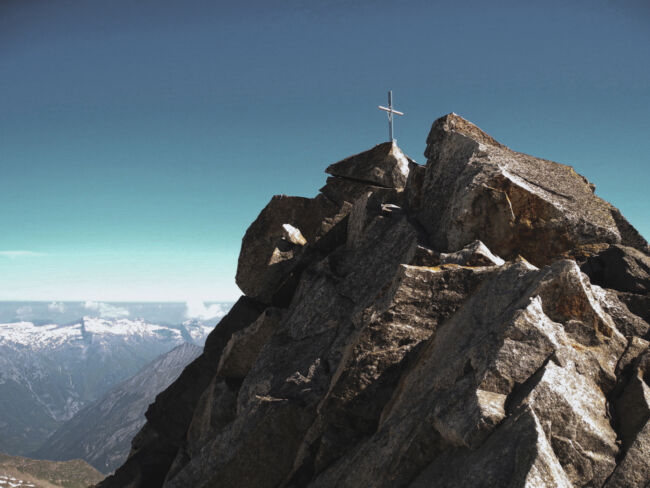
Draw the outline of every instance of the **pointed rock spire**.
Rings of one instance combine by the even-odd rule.
[[[425,173],[419,176],[417,198],[410,198],[421,208],[410,208],[411,213],[417,213],[417,219],[429,235],[431,243],[436,249],[453,252],[478,239],[484,242],[490,250],[507,259],[511,259],[520,254],[537,266],[546,265],[562,253],[581,245],[589,245],[597,242],[620,243],[647,252],[648,244],[613,206],[594,195],[593,185],[569,166],[517,152],[504,146],[470,122],[453,113],[435,120],[427,140]]]
[[[412,162],[393,141],[380,144],[369,150],[347,158],[331,165],[326,169],[326,173],[331,175],[389,188],[401,188],[405,186],[409,171],[409,162]]]
[[[434,154],[437,146],[446,138],[452,134],[456,134],[464,136],[480,144],[505,148],[504,146],[471,122],[452,112],[434,121],[427,139],[427,148],[424,155],[429,158]]]

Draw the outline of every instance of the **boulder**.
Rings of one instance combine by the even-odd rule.
[[[632,337],[629,341],[626,350],[619,360],[617,368],[617,377],[620,377],[627,372],[625,371],[635,366],[634,364],[650,346],[650,342],[638,337]]]
[[[485,244],[480,241],[474,241],[460,250],[453,253],[440,253],[440,260],[441,264],[456,264],[466,266],[499,266],[504,265],[505,261],[491,252]]]
[[[386,188],[404,188],[409,172],[409,164],[414,162],[404,154],[394,141],[380,144],[369,150],[342,160],[327,167],[326,172],[333,176]]]
[[[627,450],[643,427],[650,418],[650,388],[638,374],[633,374],[626,386],[621,396],[615,400],[615,409],[617,413],[618,431],[623,444],[623,448]]]
[[[427,488],[433,486],[443,488],[470,487],[477,488],[489,488],[503,486],[533,488],[570,488],[574,486],[564,472],[546,436],[540,421],[532,410],[528,409],[508,419],[500,429],[477,450],[461,449],[452,450],[439,457],[425,469],[409,486],[413,488]]]
[[[234,333],[224,348],[219,363],[216,375],[223,378],[234,378],[242,380],[245,378],[260,352],[262,348],[267,342],[275,330],[282,316],[281,310],[272,308],[268,308],[261,314],[255,322],[246,328]]]
[[[647,323],[650,324],[650,294],[641,295],[641,294],[618,292],[616,294],[621,302],[623,302],[627,307],[629,311],[641,318]],[[646,338],[650,339],[650,337]]]
[[[359,196],[355,201],[349,215],[347,231],[347,245],[350,249],[356,247],[364,239],[364,235],[369,225],[373,222],[376,217],[381,216],[388,217],[398,213],[399,207],[393,203],[401,200],[401,194],[398,190],[381,188],[376,191],[369,191]]]
[[[650,294],[650,256],[631,247],[619,245],[612,245],[598,254],[588,259],[582,267],[583,271],[588,274],[592,282],[602,286],[624,292],[643,294]]]
[[[647,421],[634,440],[630,448],[609,479],[603,488],[647,488],[650,481],[650,463],[648,463],[648,455],[650,452],[650,421]]]
[[[358,199],[369,192],[373,193],[385,188],[382,187],[344,178],[336,177],[327,177],[326,183],[319,191],[330,200],[334,202],[338,205],[342,205],[345,203],[353,204]]]
[[[475,241],[466,246],[462,249],[453,253],[439,253],[434,250],[422,246],[418,246],[412,264],[423,266],[436,266],[453,265],[474,267],[487,266],[499,266],[504,265],[505,261],[491,252],[481,241]]]
[[[306,245],[314,244],[331,231],[337,223],[346,217],[347,212],[322,195],[312,199],[280,195],[274,196],[257,218],[250,226],[243,237],[236,275],[236,283],[246,295],[256,298],[266,303],[272,303],[274,295],[300,262],[300,258]]]
[[[307,241],[300,231],[300,230],[290,224],[282,224],[282,236],[285,241],[289,242],[294,245],[303,246],[307,244]]]
[[[429,234],[432,246],[439,251],[455,251],[480,238],[493,252],[509,260],[520,255],[535,265],[544,265],[565,252],[580,245],[601,242],[634,246],[647,253],[647,243],[631,227],[613,206],[594,195],[590,183],[570,167],[510,150],[458,115],[450,114],[434,122],[429,135],[425,155],[428,159],[418,198],[410,199],[421,202],[416,211],[418,220]],[[407,194],[413,193],[407,187]]]
[[[611,290],[603,289],[601,290],[594,286],[595,293],[599,300],[603,309],[613,320],[618,330],[624,335],[629,338],[640,337],[646,337],[650,332],[650,324],[634,313],[630,311],[628,306],[623,303],[619,294]]]

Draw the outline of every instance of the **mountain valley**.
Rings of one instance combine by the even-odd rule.
[[[97,313],[62,324],[43,319],[48,312],[56,320],[70,317],[56,317],[60,312],[62,305],[54,311],[41,304],[42,311],[33,304],[17,306],[18,314],[24,314],[27,307],[33,315],[29,320],[0,323],[0,450],[15,455],[29,455],[38,449],[50,435],[86,406],[98,400],[112,388],[136,374],[142,367],[178,346],[187,343],[200,347],[218,319],[223,313],[220,308],[216,316],[209,319],[192,319],[180,316],[177,324],[163,324],[150,322],[147,318],[128,318],[129,310],[123,306],[90,304],[84,311]],[[11,318],[7,309],[16,310],[16,304],[4,303],[0,310],[0,318]],[[79,313],[72,305],[68,304],[68,313]],[[160,307],[154,307],[158,314]],[[223,304],[224,310],[230,305]]]

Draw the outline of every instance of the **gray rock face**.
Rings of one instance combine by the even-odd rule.
[[[274,197],[249,228],[243,238],[236,278],[237,284],[248,296],[255,297],[267,303],[272,303],[274,294],[291,274],[299,263],[305,243],[315,243],[326,234],[346,215],[345,211],[339,214],[339,207],[322,195],[313,199],[280,195]],[[287,224],[300,233],[299,244],[287,238]]]
[[[246,328],[233,334],[226,345],[222,353],[217,371],[217,376],[224,378],[234,378],[243,380],[246,376],[255,362],[262,348],[272,335],[277,326],[282,315],[281,311],[269,307],[255,322]]]
[[[147,424],[134,441],[130,459],[100,487],[404,487],[557,487],[648,486],[650,475],[647,468],[650,359],[644,315],[628,307],[622,293],[642,297],[647,244],[611,205],[595,197],[589,183],[569,167],[510,151],[470,123],[452,113],[435,122],[428,140],[426,168],[398,156],[396,146],[387,143],[327,168],[332,176],[314,200],[275,197],[249,229],[242,244],[238,282],[254,299],[236,307],[213,333],[204,354],[150,407]],[[606,279],[594,285],[580,267],[609,248],[621,249],[637,263],[625,271],[638,284],[621,292]],[[177,418],[167,426],[165,420],[173,411]]]
[[[650,292],[650,258],[645,254],[633,248],[619,245],[612,245],[597,255],[590,258],[583,267],[584,272],[588,274],[594,283],[623,292],[643,294]]]
[[[526,410],[516,415],[513,415],[504,422],[502,427],[477,450],[472,450],[460,448],[447,451],[440,456],[409,485],[414,488],[427,488],[432,486],[454,488],[463,486],[481,488],[489,488],[501,486],[549,487],[568,488],[573,486],[557,460],[552,447],[546,437],[541,423],[532,410]]]
[[[494,252],[503,258],[512,258],[519,254],[533,264],[542,265],[549,263],[553,258],[578,246],[597,242],[620,243],[641,248],[647,254],[647,243],[634,232],[614,207],[594,195],[591,184],[570,167],[512,151],[499,143],[472,124],[452,113],[434,122],[428,138],[425,155],[428,159],[420,193],[432,196],[423,198],[416,217],[430,235],[434,247],[447,251],[454,251],[477,239],[481,240]]]
[[[334,176],[387,188],[404,188],[409,172],[409,164],[414,162],[404,154],[395,142],[387,142],[377,145],[372,149],[345,159],[328,167],[325,172]]]
[[[619,302],[613,296],[608,301],[611,305],[614,316],[626,316],[620,326],[626,335],[650,338],[650,328],[648,324],[650,320],[650,259],[647,254],[631,247],[619,245],[611,245],[596,254],[589,257],[582,266],[582,270],[589,276],[592,282],[610,289],[609,294],[618,296]],[[629,312],[634,314],[631,318]]]

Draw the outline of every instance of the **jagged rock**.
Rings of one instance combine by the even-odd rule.
[[[632,366],[635,361],[649,348],[650,344],[647,340],[642,339],[638,337],[632,337],[628,343],[626,350],[619,360],[617,368],[617,377],[621,376],[621,374],[625,372],[625,370]]]
[[[295,245],[303,246],[307,244],[307,241],[299,230],[290,224],[282,224],[282,237],[289,242]]]
[[[475,241],[466,246],[462,249],[453,253],[440,253],[422,246],[418,246],[412,264],[423,266],[456,265],[477,267],[478,266],[499,266],[504,265],[505,261],[491,252],[481,241]]]
[[[342,457],[354,443],[373,433],[377,427],[382,411],[397,383],[404,364],[412,360],[419,344],[430,336],[490,274],[490,268],[459,268],[445,269],[402,265],[398,270],[389,287],[371,308],[365,310],[358,330],[345,350],[331,381],[329,389],[318,406],[316,419],[306,435],[296,461],[295,470],[289,477],[291,486],[303,486],[307,482],[303,473],[319,473],[335,460]]]
[[[578,245],[598,242],[619,243],[640,247],[647,253],[647,242],[637,233],[630,237],[630,227],[614,207],[594,195],[588,181],[570,167],[512,151],[499,143],[472,124],[455,114],[450,114],[434,122],[428,138],[425,155],[428,159],[419,199],[422,203],[416,217],[429,234],[433,247],[442,251],[454,251],[479,238],[497,255],[510,259],[519,254],[534,264],[542,265]]]
[[[236,281],[241,290],[249,296],[257,298],[266,303],[271,303],[273,295],[298,263],[304,243],[298,244],[282,238],[286,236],[286,224],[297,230],[306,243],[315,243],[332,229],[345,215],[338,215],[340,208],[322,195],[312,199],[280,195],[274,197],[247,230],[243,240],[237,268]]]
[[[650,292],[650,257],[632,247],[617,245],[612,245],[605,250],[587,260],[582,269],[590,277],[591,281],[599,285],[619,291],[644,294]]]
[[[362,196],[370,192],[373,193],[385,188],[353,180],[333,176],[327,178],[326,183],[319,191],[330,200],[338,205],[342,205],[346,202],[352,204]]]
[[[217,376],[225,378],[237,378],[243,380],[254,363],[261,349],[266,343],[276,328],[282,315],[279,309],[267,308],[256,321],[245,329],[239,331],[234,333],[224,348],[219,363],[217,371]]]
[[[403,209],[399,206],[394,204],[388,203],[386,204],[382,204],[381,207],[381,214],[384,216],[391,216],[399,214],[403,214]]]
[[[237,388],[229,386],[226,380],[215,376],[208,387],[203,393],[198,401],[190,424],[188,428],[187,441],[183,449],[176,457],[176,461],[171,467],[167,475],[171,479],[185,464],[189,459],[200,454],[200,450],[194,450],[198,447],[202,446],[209,441],[225,427],[236,418]]]
[[[385,144],[331,166],[331,177],[317,198],[275,197],[250,227],[242,243],[237,283],[255,299],[244,299],[212,333],[204,354],[149,408],[148,422],[134,441],[130,460],[100,487],[307,487],[374,488],[446,486],[533,488],[550,487],[648,486],[650,475],[644,462],[650,454],[646,414],[650,356],[641,292],[647,244],[612,206],[593,195],[593,186],[568,167],[511,151],[460,117],[451,114],[435,122],[428,141],[426,168],[396,157],[396,146]],[[607,249],[621,249],[634,259],[625,276],[634,276],[634,293],[594,286],[580,268]]]
[[[639,375],[635,374],[631,378],[621,396],[616,399],[615,406],[618,413],[619,433],[624,448],[627,449],[641,429],[650,418],[650,389]]]
[[[433,486],[443,488],[471,487],[476,488],[488,488],[506,486],[533,488],[542,487],[570,488],[573,486],[560,465],[538,419],[533,411],[527,409],[519,414],[508,419],[503,426],[477,450],[473,451],[465,448],[451,450],[439,457],[420,474],[409,486],[413,488],[427,488]]]
[[[409,171],[409,164],[414,162],[401,151],[395,142],[387,142],[378,145],[369,150],[342,160],[327,167],[326,173],[334,176],[387,188],[401,188],[405,186]]]
[[[244,293],[267,303],[278,303],[274,296],[300,266],[304,246],[316,244],[346,218],[355,201],[367,194],[374,195],[373,202],[377,202],[379,213],[383,203],[401,204],[401,196],[409,171],[409,164],[414,164],[395,143],[383,143],[372,149],[329,166],[327,172],[334,175],[316,198],[310,199],[297,197],[275,196],[248,229],[242,241],[236,277],[237,284]]]
[[[643,337],[649,334],[650,328],[650,324],[641,318],[636,314],[632,313],[629,309],[620,299],[620,295],[614,291],[608,290],[597,290],[597,295],[602,306],[605,311],[614,321],[618,330],[622,332],[626,337]]]
[[[647,421],[644,426],[638,434],[627,453],[610,478],[604,486],[604,488],[647,488],[650,483],[650,463],[648,463],[648,455],[650,452],[650,421]]]
[[[381,216],[390,216],[392,212],[387,213],[383,211],[384,206],[389,202],[399,202],[401,195],[399,191],[392,189],[378,189],[377,191],[371,192],[367,192],[357,198],[350,212],[348,223],[347,245],[351,248],[357,246],[362,239],[367,228],[376,217]]]
[[[440,253],[440,260],[441,264],[455,264],[467,266],[500,266],[504,264],[504,260],[499,257],[494,255],[481,241],[475,241],[466,246],[462,249],[453,253]]]
[[[547,431],[554,450],[568,478],[577,486],[602,486],[615,467],[615,458],[618,452],[616,441],[616,432],[611,428],[607,414],[606,399],[598,385],[580,373],[580,365],[570,361],[563,367],[550,362],[544,369],[538,382],[523,402],[534,410]]]
[[[650,384],[650,350],[646,349],[639,357],[637,360],[636,366],[638,367],[638,375],[643,378],[646,384]]]
[[[415,215],[422,210],[424,194],[422,190],[426,173],[426,167],[418,164],[416,162],[412,162],[409,167],[409,174],[404,191],[405,194],[404,199],[411,213]]]
[[[589,277],[592,282],[607,288],[614,290],[619,300],[613,299],[614,292],[609,292],[610,296],[607,301],[613,305],[612,316],[619,316],[624,315],[626,324],[620,326],[625,334],[650,338],[650,257],[634,248],[620,245],[611,245],[597,254],[592,256],[582,265],[582,269]],[[637,316],[639,318],[630,318],[628,311]]]
[[[320,475],[313,486],[402,486],[444,451],[457,448],[477,449],[490,435],[509,410],[521,405],[531,405],[542,423],[564,428],[565,413],[573,415],[566,431],[549,432],[549,442],[559,444],[564,434],[573,443],[555,452],[561,465],[569,466],[582,450],[579,443],[586,442],[594,457],[580,461],[589,467],[588,481],[603,481],[613,468],[616,451],[615,435],[608,422],[604,390],[610,389],[610,379],[625,342],[618,332],[598,322],[612,323],[602,313],[575,263],[565,261],[541,271],[523,262],[496,268],[478,290],[423,347],[416,363],[402,378],[391,400],[384,409],[377,432],[345,459]],[[571,379],[595,403],[584,412],[581,398],[574,399],[572,389],[562,389],[562,381],[554,379],[563,368],[570,368],[561,375],[561,380]],[[570,306],[556,306],[555,293],[569,297]],[[586,325],[582,333],[566,332],[567,325],[576,330],[578,320]],[[543,406],[544,398],[552,398],[563,410]],[[583,376],[571,364],[589,365],[589,373]],[[548,365],[553,357],[565,366]],[[592,425],[598,425],[603,431],[593,432]]]
[[[131,452],[125,464],[112,475],[106,478],[99,486],[131,487],[157,487],[162,485],[166,476],[184,441],[196,407],[215,374],[221,353],[233,333],[246,327],[257,319],[263,308],[259,302],[247,297],[241,297],[206,340],[203,354],[189,365],[172,385],[157,396],[155,401],[146,412],[147,422],[143,428],[133,440]]]
[[[415,253],[410,264],[418,266],[422,266],[433,267],[440,265],[440,253],[437,252],[424,246],[418,245],[415,251]]]
[[[646,323],[650,324],[650,294],[644,295],[629,293],[617,292],[617,296],[621,302],[625,303],[629,311],[642,318]]]
[[[200,455],[193,458],[172,478],[167,480],[167,486],[199,486],[200,480],[219,479],[220,486],[273,486],[289,474],[303,437],[313,421],[316,407],[327,390],[333,372],[342,358],[344,349],[355,334],[355,310],[362,311],[375,300],[384,283],[399,271],[399,263],[408,260],[415,246],[415,233],[405,221],[378,217],[376,223],[368,231],[367,240],[348,261],[339,263],[334,273],[327,259],[304,271],[300,284],[279,328],[264,347],[239,390],[237,408],[238,415]],[[282,443],[282,449],[273,449],[266,443],[269,438]],[[260,472],[250,473],[250,463],[260,467]]]

